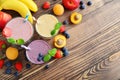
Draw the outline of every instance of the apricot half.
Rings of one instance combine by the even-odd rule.
[[[66,40],[65,36],[64,36],[60,34],[56,36],[55,35],[54,42],[55,47],[60,48],[64,47],[66,44]]]
[[[79,24],[80,23],[82,19],[82,15],[80,13],[74,12],[73,12],[70,17],[71,22],[74,24]]]

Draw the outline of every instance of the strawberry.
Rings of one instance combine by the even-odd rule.
[[[44,1],[43,8],[44,9],[49,9],[50,7],[50,2],[46,1],[45,3]]]
[[[58,58],[56,59],[62,58],[63,54],[61,50],[57,50],[56,54],[55,54],[54,58]]]
[[[2,40],[0,40],[0,50],[3,50],[1,49],[6,48],[6,42]]]
[[[14,65],[17,71],[21,71],[23,67],[22,63],[20,62],[16,62],[15,65]]]
[[[2,58],[0,61],[0,68],[1,70],[4,64],[4,60]]]
[[[61,26],[59,32],[62,33],[65,31],[65,26]]]

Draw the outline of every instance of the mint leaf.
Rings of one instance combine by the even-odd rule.
[[[7,42],[12,44],[16,44],[16,40],[14,38],[10,38],[6,40],[8,41]]]
[[[18,45],[22,45],[26,42],[22,39],[19,39],[16,41]]]

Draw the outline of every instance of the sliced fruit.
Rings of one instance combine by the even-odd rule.
[[[66,44],[66,40],[65,36],[64,36],[60,34],[56,36],[55,35],[54,42],[55,47],[60,48],[64,47]]]
[[[74,24],[79,24],[80,23],[82,19],[82,15],[80,13],[74,12],[73,12],[70,17],[71,22]]]

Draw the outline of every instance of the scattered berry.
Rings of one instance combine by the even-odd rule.
[[[67,32],[68,31],[64,31],[63,34],[63,36],[64,34],[67,39],[71,37],[70,36]]]
[[[67,31],[64,31],[63,34],[66,35],[67,33]]]
[[[66,48],[62,48],[63,56],[68,56],[69,54],[68,50]]]
[[[85,3],[82,1],[80,1],[80,5],[83,5]]]
[[[23,66],[21,62],[16,62],[15,65],[15,67],[17,71],[21,71]]]
[[[92,4],[92,1],[88,1],[87,4],[89,6],[93,5]]]
[[[0,60],[0,68],[1,70],[4,64],[4,60],[2,60],[4,59]]]
[[[27,69],[31,68],[31,65],[27,63],[26,66]]]
[[[0,50],[4,49],[5,47],[6,49],[6,42],[2,40],[0,40]]]
[[[7,74],[11,74],[12,72],[12,70],[8,68],[5,70],[6,75]]]
[[[50,2],[46,1],[45,3],[44,1],[43,8],[44,9],[49,9],[50,7]]]
[[[43,59],[43,57],[38,56],[37,61],[42,61]]]
[[[61,26],[59,32],[62,33],[65,31],[65,26]]]
[[[83,9],[81,10],[85,9],[85,5],[84,4],[80,6],[80,9]]]
[[[63,52],[67,49],[64,47],[61,49],[62,51]]]
[[[67,33],[65,36],[67,39],[70,38],[70,35]]]
[[[49,67],[48,63],[46,66],[45,64],[45,69],[48,69]]]
[[[39,52],[39,57],[43,57],[44,56],[40,53]]]
[[[17,72],[15,72],[14,75],[16,77],[20,74]]]
[[[64,11],[64,7],[60,4],[55,4],[53,8],[53,10],[54,14],[59,16],[63,15]]]
[[[56,59],[62,58],[63,54],[61,51],[62,50],[57,50],[56,54],[55,54],[54,58],[58,58]]]
[[[66,21],[63,21],[63,25],[68,25],[69,24],[68,20],[64,20]]]
[[[11,67],[12,65],[13,64],[9,61],[5,62],[5,64],[6,67]]]

